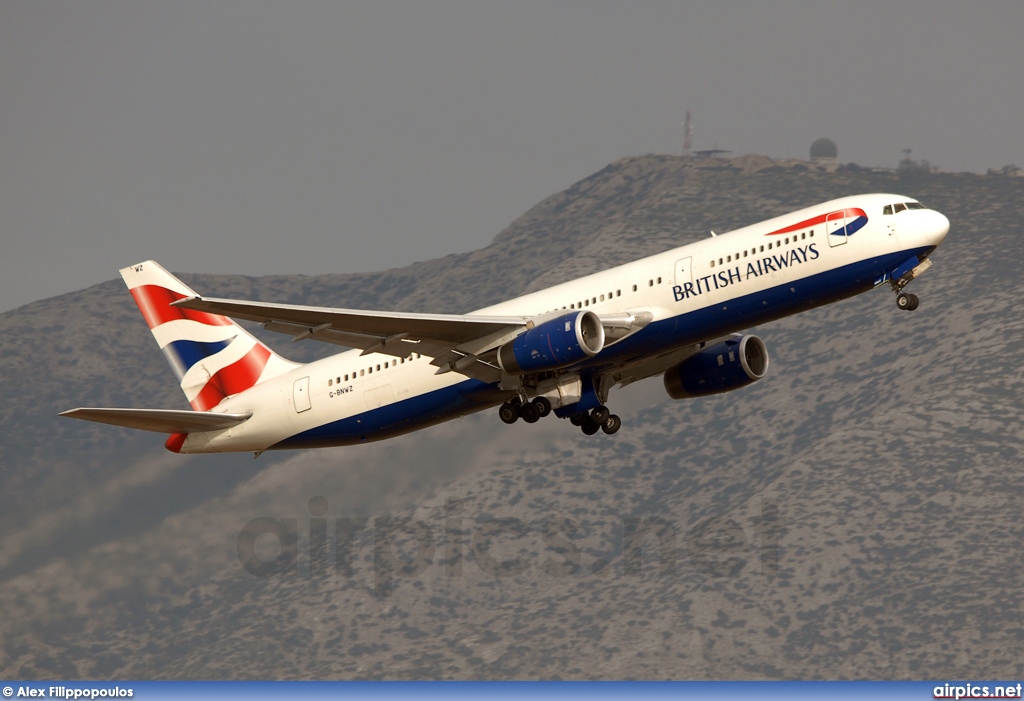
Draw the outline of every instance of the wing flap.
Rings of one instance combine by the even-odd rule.
[[[162,433],[189,433],[223,429],[238,425],[252,416],[251,412],[241,413],[216,413],[179,410],[106,408],[76,408],[59,414],[63,416],[129,428],[145,430]]]

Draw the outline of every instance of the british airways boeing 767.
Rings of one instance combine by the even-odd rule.
[[[674,399],[705,396],[741,388],[764,377],[770,363],[764,341],[742,330],[887,285],[895,293],[897,308],[913,311],[919,299],[903,288],[932,264],[929,257],[949,231],[948,218],[910,198],[887,194],[870,194],[834,200],[462,315],[415,314],[273,304],[201,297],[152,260],[119,271],[194,410],[77,408],[63,416],[171,434],[165,447],[180,454],[345,446],[392,437],[495,406],[503,422],[534,422],[551,413],[580,427],[585,434],[615,433],[623,422],[606,407],[611,388],[662,374],[667,392]],[[255,320],[270,330],[354,349],[308,364],[293,363],[275,353],[231,319]]]

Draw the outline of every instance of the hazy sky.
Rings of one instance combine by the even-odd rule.
[[[150,257],[177,271],[253,274],[372,271],[482,247],[511,221],[541,199],[625,155],[681,152],[684,110],[692,111],[694,146],[806,159],[811,141],[822,135],[837,141],[840,161],[894,167],[904,147],[945,170],[977,171],[1024,161],[1024,1],[963,3],[948,0],[692,2],[263,2],[60,2],[0,0],[0,311],[113,278],[118,268]]]

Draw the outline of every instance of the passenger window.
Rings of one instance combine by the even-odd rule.
[[[635,292],[639,289],[635,283],[633,286],[632,284],[632,291]]]
[[[592,303],[595,304],[597,303],[597,298],[595,297],[593,298],[592,299]]]
[[[617,290],[616,293],[616,297],[620,297],[621,295],[621,290]]]
[[[803,240],[806,239],[806,233],[802,233],[801,235],[801,239]]]
[[[731,262],[732,256],[730,255],[726,257],[726,262]]]
[[[344,380],[347,382],[349,379],[349,375],[345,373]]]
[[[657,280],[657,284],[662,284],[662,277],[658,277]]]
[[[653,287],[654,283],[654,282],[653,279],[649,280],[649,287]]]
[[[333,384],[333,379],[329,379],[328,382],[328,386],[332,386]]]
[[[359,374],[361,377],[365,375],[365,369],[361,369],[359,373]]]
[[[760,248],[760,252],[764,252],[765,248],[764,245],[761,245]]]
[[[600,297],[600,301],[605,301],[605,296],[603,293]]]
[[[715,260],[711,260],[710,265],[711,268],[714,268],[715,266]]]
[[[748,253],[745,249],[743,252],[743,257],[747,257],[748,255]]]
[[[774,244],[770,243],[768,245],[768,250],[772,250]]]
[[[381,369],[381,367],[379,363],[376,367],[377,371],[380,371]]]

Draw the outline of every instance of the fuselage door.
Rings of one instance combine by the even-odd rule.
[[[692,257],[686,257],[677,261],[675,265],[675,285],[682,287],[687,283],[692,283]]]
[[[825,222],[825,229],[829,245],[833,247],[845,244],[847,239],[845,211],[840,211],[827,214]]]
[[[311,409],[311,403],[309,395],[309,376],[295,380],[293,387],[293,405],[296,412],[301,413]]]
[[[383,386],[368,390],[364,394],[368,410],[372,410],[394,402],[394,394],[391,385],[383,385]]]

